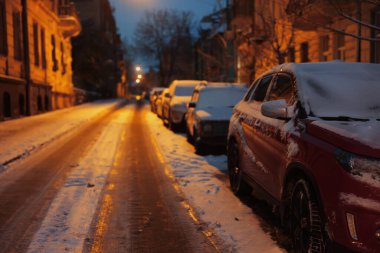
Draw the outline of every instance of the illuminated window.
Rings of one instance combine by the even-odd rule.
[[[17,60],[21,60],[22,58],[22,53],[21,34],[21,25],[20,12],[16,11],[14,12],[13,13],[13,30],[14,48],[14,58]]]

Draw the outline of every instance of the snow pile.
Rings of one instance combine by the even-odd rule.
[[[299,151],[299,149],[298,145],[294,140],[290,139],[288,143],[287,150],[287,156],[289,159],[297,155]]]
[[[61,110],[25,118],[8,121],[0,123],[0,165],[6,164],[14,160],[21,159],[52,141],[59,138],[77,128],[81,125],[102,114],[108,111],[120,101],[116,100],[109,101],[101,101]]]
[[[362,182],[364,182],[372,186],[376,187],[380,189],[380,160],[361,158],[357,157],[353,157],[352,160],[353,169],[351,173],[354,175],[354,178]]]
[[[261,227],[259,219],[254,215],[250,209],[234,196],[229,187],[227,172],[227,159],[225,155],[217,156],[199,156],[195,154],[194,147],[187,142],[185,136],[175,134],[163,127],[161,121],[153,114],[149,113],[147,119],[153,138],[157,140],[163,154],[176,180],[181,186],[183,192],[202,220],[210,227],[227,243],[233,247],[230,251],[243,252],[266,252],[270,253],[279,252],[283,252],[270,237],[270,235],[264,232]]]
[[[357,141],[370,147],[380,149],[380,121],[372,120],[363,122],[361,121],[329,121],[315,120],[312,124],[330,131],[344,137]]]
[[[129,115],[129,111],[123,109],[104,129],[93,147],[83,158],[76,167],[72,169],[65,182],[53,201],[44,219],[40,228],[35,235],[29,247],[28,252],[82,252],[82,248],[86,238],[104,186],[109,172],[112,167],[120,140],[120,138],[125,130],[125,120]]]
[[[380,210],[380,203],[375,200],[364,198],[360,197],[350,193],[341,193],[340,196],[340,200],[346,204],[360,207],[373,210],[377,212]]]

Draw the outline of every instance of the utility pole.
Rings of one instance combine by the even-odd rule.
[[[362,19],[362,7],[361,0],[356,0],[357,10],[357,21],[358,19],[357,26],[357,41],[356,54],[357,58],[356,60],[357,62],[361,62],[361,45],[362,27],[362,23],[361,25]]]
[[[26,83],[25,84],[26,91],[25,89],[26,95],[26,115],[30,116],[31,114],[31,90],[30,69],[29,47],[28,25],[28,6],[27,4],[28,0],[23,0],[21,1],[22,5],[22,23],[23,45],[23,60],[25,79]]]

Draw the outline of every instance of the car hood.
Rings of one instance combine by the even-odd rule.
[[[195,115],[202,120],[215,120],[219,121],[226,120],[230,120],[232,113],[233,108],[227,107],[207,107],[209,108],[204,108],[196,110]]]
[[[332,121],[316,120],[310,122],[308,125],[308,132],[317,137],[348,151],[368,156],[380,157],[380,121],[376,120],[364,121]]]

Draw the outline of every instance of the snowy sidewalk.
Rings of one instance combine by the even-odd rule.
[[[227,159],[225,155],[215,156],[199,156],[195,154],[194,147],[188,143],[185,136],[173,133],[163,126],[162,121],[157,118],[153,113],[148,113],[147,120],[151,130],[152,138],[156,138],[165,159],[171,169],[174,176],[180,185],[183,192],[191,205],[196,211],[202,221],[206,223],[208,227],[214,230],[221,239],[232,247],[229,251],[242,253],[247,252],[263,252],[270,253],[285,252],[285,250],[280,249],[277,245],[271,238],[269,234],[265,233],[260,225],[259,218],[255,216],[250,208],[246,206],[232,193],[226,180],[227,163]]]
[[[65,109],[51,112],[29,117],[2,122],[0,124],[0,171],[9,163],[27,156],[47,144],[63,136],[79,127],[86,122],[90,121],[99,116],[105,113],[122,101],[120,100],[109,100],[107,101],[99,101]]]

